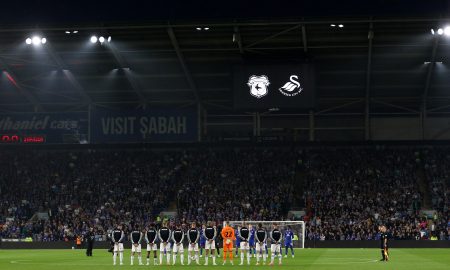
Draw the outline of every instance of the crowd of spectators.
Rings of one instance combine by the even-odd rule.
[[[1,238],[22,238],[30,236],[39,241],[67,241],[87,231],[90,226],[95,227],[98,234],[103,235],[119,223],[147,223],[166,207],[175,192],[172,188],[183,173],[183,152],[159,153],[144,151],[99,152],[91,151],[69,152],[45,152],[39,151],[22,153],[8,152],[2,153],[0,160],[1,199],[0,204],[0,225],[2,223]],[[33,214],[37,212],[45,213],[44,218]]]
[[[295,149],[281,148],[234,148],[150,150],[48,150],[4,151],[0,157],[0,238],[20,238],[31,237],[36,241],[69,241],[86,232],[89,227],[94,227],[97,235],[105,236],[114,226],[120,223],[130,227],[135,224],[144,226],[154,221],[160,221],[159,213],[173,206],[179,213],[170,223],[204,222],[210,220],[220,224],[224,220],[279,220],[288,219],[288,211],[303,201],[306,214],[301,218],[307,222],[305,238],[317,240],[370,240],[379,238],[377,227],[381,224],[387,225],[392,236],[397,239],[428,239],[434,237],[448,240],[450,227],[449,202],[449,191],[450,157],[445,149],[388,148],[387,147],[334,147]],[[432,217],[425,217],[420,212],[424,196],[418,184],[418,171],[421,167],[425,171],[435,211]]]
[[[207,151],[197,154],[193,163],[189,165],[191,173],[186,176],[178,192],[178,206],[179,216],[184,220],[195,220],[202,222],[209,220],[281,220],[286,216],[293,198],[293,183],[296,171],[296,153],[289,150],[277,149],[278,150],[264,149],[240,150],[236,149],[231,151]]]
[[[321,150],[305,151],[302,156],[307,187],[304,194],[307,207],[307,214],[306,218],[309,222],[307,229],[307,238],[318,240],[370,240],[379,238],[378,226],[382,224],[387,225],[393,238],[398,239],[424,239],[431,238],[430,229],[435,229],[433,222],[420,213],[423,195],[419,189],[417,172],[422,163],[420,156],[421,152],[406,148],[395,148],[371,147],[369,148],[329,148]],[[447,222],[435,232],[442,239],[448,239],[449,229]],[[450,222],[448,212],[438,212],[442,219]]]

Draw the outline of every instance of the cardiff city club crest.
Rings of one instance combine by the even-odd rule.
[[[255,97],[257,98],[261,98],[268,94],[268,86],[270,83],[268,77],[264,75],[259,76],[253,75],[251,76],[250,76],[247,84],[250,88],[250,94]]]

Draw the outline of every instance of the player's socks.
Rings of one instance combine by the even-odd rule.
[[[170,254],[166,254],[166,261],[167,265],[170,265]]]
[[[173,265],[175,265],[177,256],[177,254],[173,254]]]
[[[146,259],[146,264],[149,265],[150,263],[150,259],[148,256]]]
[[[157,258],[155,256],[154,260],[153,264],[154,262],[154,265],[157,265]]]
[[[205,265],[208,265],[208,261],[209,257],[207,255],[205,258]]]
[[[250,265],[250,263],[251,253],[247,253],[247,264]]]
[[[163,257],[163,255],[160,251],[160,265],[162,265]]]
[[[280,253],[278,256],[279,263],[281,266],[282,260],[282,256]]]
[[[188,254],[188,260],[187,264],[190,265],[191,263],[191,256],[192,255]]]
[[[134,257],[135,256],[131,255],[131,261],[130,265],[133,265],[134,261]]]
[[[244,260],[244,254],[245,253],[241,252],[241,260],[240,265],[242,265]]]
[[[113,265],[116,265],[117,254],[118,253],[114,252],[113,257]]]
[[[143,256],[139,255],[138,256],[139,265],[143,265],[142,261],[142,257]]]
[[[181,263],[181,265],[184,265],[184,255],[182,252],[180,255]]]
[[[213,265],[216,265],[216,256],[213,256],[212,259],[213,261]]]
[[[271,264],[273,264],[275,258],[275,254],[272,254],[271,257]]]
[[[120,265],[124,264],[123,263],[123,252],[119,252],[119,257]]]
[[[267,254],[263,254],[263,262],[265,265],[267,258]]]
[[[200,265],[198,264],[200,264],[199,260],[199,256],[198,253],[196,253],[195,258],[196,264]]]

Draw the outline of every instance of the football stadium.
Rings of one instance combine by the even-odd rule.
[[[119,4],[112,1],[34,1],[1,3],[0,14],[0,270],[201,269],[396,269],[450,269],[450,1],[231,1],[128,1]]]

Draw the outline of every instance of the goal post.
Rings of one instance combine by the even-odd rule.
[[[229,225],[234,228],[241,226],[244,222],[247,226],[252,224],[252,227],[256,229],[259,223],[261,223],[264,229],[269,233],[272,229],[275,222],[283,234],[283,244],[284,242],[284,233],[289,225],[294,234],[294,239],[293,243],[294,247],[300,248],[304,248],[305,244],[305,221],[229,221]],[[225,220],[223,225],[225,227]]]

